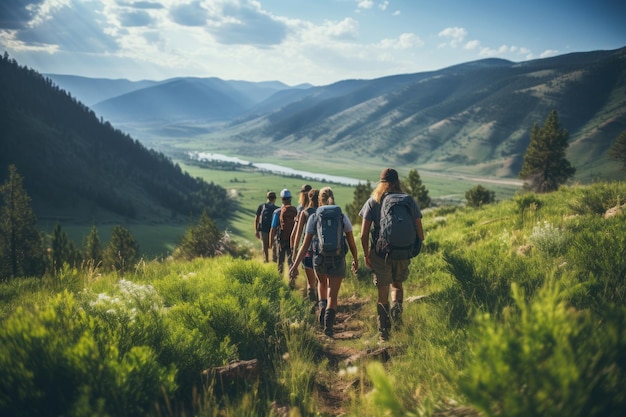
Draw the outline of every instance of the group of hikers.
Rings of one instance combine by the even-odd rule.
[[[347,268],[346,256],[349,251],[352,256],[351,272],[356,273],[359,267],[358,252],[351,221],[336,203],[332,189],[328,187],[317,190],[308,185],[303,185],[300,190],[297,207],[292,205],[292,193],[286,188],[280,192],[281,206],[276,205],[277,195],[272,191],[267,193],[267,201],[258,206],[254,222],[256,237],[261,240],[264,262],[276,261],[282,277],[285,260],[288,266],[289,284],[292,289],[296,289],[296,278],[301,263],[306,275],[306,296],[313,304],[313,311],[317,310],[319,324],[327,336],[332,337],[337,307],[337,298]],[[360,239],[366,266],[373,274],[373,283],[378,288],[377,307],[377,324],[380,340],[389,340],[392,324],[400,324],[403,308],[403,283],[408,277],[410,260],[419,253],[424,236],[421,211],[414,199],[403,192],[397,170],[387,167],[382,171],[376,187],[359,212],[362,222]]]

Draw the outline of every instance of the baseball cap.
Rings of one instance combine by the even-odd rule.
[[[308,184],[305,184],[304,186],[303,184],[300,190],[301,193],[308,193],[312,188],[312,186]]]
[[[283,199],[288,199],[292,198],[291,192],[287,189],[283,189],[280,193],[280,197]]]
[[[394,182],[398,181],[398,173],[395,169],[389,168],[385,168],[381,173],[380,178],[380,182]]]

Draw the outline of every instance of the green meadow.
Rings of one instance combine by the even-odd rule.
[[[142,260],[124,275],[99,270],[93,266],[67,267],[48,277],[14,279],[0,285],[0,415],[125,416],[372,416],[621,416],[626,406],[626,213],[626,183],[615,182],[564,187],[551,194],[521,194],[477,208],[455,205],[436,207],[424,213],[425,238],[423,252],[412,261],[406,287],[403,319],[387,343],[378,343],[375,319],[376,290],[365,267],[345,278],[340,293],[334,340],[323,337],[300,290],[304,287],[303,273],[298,280],[298,290],[290,291],[285,276],[279,276],[273,264],[263,264],[258,255],[246,260],[227,256],[192,260]],[[299,183],[273,177],[267,181],[268,187],[299,187]],[[239,363],[257,364],[239,375],[220,372]],[[266,187],[249,188],[250,207]],[[237,172],[237,180],[249,180]]]

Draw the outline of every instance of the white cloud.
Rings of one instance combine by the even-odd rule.
[[[442,45],[446,45],[455,48],[461,45],[468,34],[465,28],[459,27],[448,27],[438,33],[438,36],[448,40]]]
[[[558,54],[559,52],[560,51],[556,50],[548,49],[550,50],[546,50],[540,54],[540,58],[544,58],[554,56]]]
[[[416,47],[420,47],[424,45],[424,43],[419,37],[412,33],[402,33],[398,38],[392,39],[385,39],[380,42],[376,45],[382,49],[387,49],[387,48],[399,50],[400,49],[408,49]]]
[[[386,0],[379,4],[379,8],[383,11],[386,11],[388,7],[389,3],[390,2]]]
[[[472,41],[468,41],[465,45],[465,49],[470,50],[474,50],[479,48],[480,46],[480,42],[477,40],[470,40]]]
[[[372,0],[356,0],[358,9],[370,9],[373,7],[374,3]]]

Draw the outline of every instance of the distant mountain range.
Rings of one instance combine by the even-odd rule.
[[[287,86],[279,82],[259,83],[225,81],[213,78],[180,78],[158,82],[151,81],[101,80],[47,74],[54,82],[88,104],[99,115],[124,130],[141,129],[162,140],[175,139],[182,135],[203,144],[209,151],[226,143],[236,148],[240,157],[258,159],[275,155],[288,148],[292,159],[341,154],[344,158],[367,163],[505,177],[517,177],[533,124],[542,124],[551,109],[556,109],[562,126],[571,133],[567,158],[577,167],[579,179],[619,176],[619,166],[607,159],[607,151],[616,137],[626,129],[626,47],[618,50],[577,53],[517,63],[499,59],[486,59],[429,72],[391,76],[370,80],[346,80],[325,86]]]

